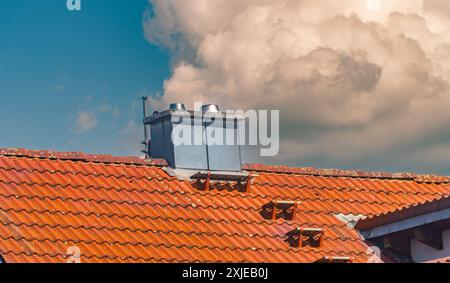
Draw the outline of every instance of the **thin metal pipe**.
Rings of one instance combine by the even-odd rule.
[[[144,154],[145,152],[145,158],[148,159],[149,157],[148,142],[148,128],[146,124],[144,124],[144,140],[143,144],[145,145]],[[147,103],[148,97],[144,96],[142,97],[143,105],[143,112],[144,120],[147,116]]]

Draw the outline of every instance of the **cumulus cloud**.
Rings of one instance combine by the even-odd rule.
[[[331,166],[413,170],[422,168],[419,163],[435,164],[427,168],[434,171],[443,170],[447,154],[440,154],[450,142],[449,114],[450,92],[450,7],[447,0],[380,0],[379,8],[369,4],[378,0],[167,0],[150,0],[153,6],[153,13],[146,13],[144,20],[145,35],[148,40],[167,49],[173,57],[173,74],[164,84],[164,94],[152,102],[164,109],[168,103],[178,101],[187,103],[198,101],[221,104],[223,108],[240,108],[279,109],[282,121],[282,151],[276,162],[297,165]]]
[[[77,116],[76,123],[76,133],[80,134],[88,131],[94,129],[97,125],[97,119],[94,113],[90,112],[79,112]]]

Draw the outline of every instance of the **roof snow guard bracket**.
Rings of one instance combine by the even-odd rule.
[[[253,178],[252,174],[238,174],[218,172],[217,173],[209,172],[198,172],[190,178],[197,181],[195,181],[200,190],[206,191],[210,191],[212,183],[224,182],[231,183],[235,182],[240,192],[249,192],[252,182]]]
[[[352,263],[354,262],[354,258],[352,257],[342,257],[330,256],[326,256],[314,262],[315,263]]]
[[[298,203],[300,202],[292,201],[272,201],[262,206],[262,211],[259,213],[261,214],[263,218],[267,219],[278,220],[276,219],[282,218],[286,220],[293,220],[295,216],[296,211]]]
[[[308,246],[316,248],[320,248],[322,247],[325,231],[324,229],[320,228],[296,228],[285,235],[287,241],[291,247],[303,247]]]

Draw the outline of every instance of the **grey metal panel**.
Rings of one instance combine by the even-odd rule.
[[[241,164],[252,163],[264,163],[262,159],[260,158],[260,154],[261,146],[257,144],[251,146],[249,140],[250,131],[250,127],[249,122],[245,120],[238,120],[238,127],[237,131],[238,133],[238,141],[241,141],[240,146]],[[257,134],[257,129],[255,131]]]
[[[162,121],[160,121],[151,125],[151,156],[154,158],[164,158],[163,146],[164,142],[163,124]]]
[[[197,169],[204,170],[208,169],[207,158],[207,153],[206,144],[202,142],[196,146],[194,143],[194,134],[196,130],[202,133],[202,138],[204,135],[204,129],[201,121],[198,123],[194,123],[192,119],[187,118],[182,120],[183,121],[175,126],[177,127],[181,127],[181,129],[187,132],[191,132],[191,145],[174,145],[175,164],[174,168],[191,169]]]
[[[447,209],[430,213],[414,217],[396,222],[380,226],[370,230],[363,231],[364,234],[367,234],[367,239],[371,239],[379,237],[397,232],[406,230],[424,225],[435,222],[447,219],[450,219],[450,208]]]
[[[226,123],[226,121],[222,119],[217,119],[205,125],[207,137],[212,137],[216,139],[214,143],[207,139],[208,161],[209,169],[215,171],[241,171],[241,155],[239,146],[237,142],[237,127],[235,122],[231,123]],[[233,145],[226,145],[227,137],[233,137]],[[215,134],[219,132],[223,132],[222,136]]]
[[[172,166],[175,166],[176,162],[175,157],[174,148],[171,137],[172,129],[173,129],[170,117],[165,117],[163,120],[163,150],[162,150],[164,157],[168,163]]]

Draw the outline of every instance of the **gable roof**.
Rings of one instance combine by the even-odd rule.
[[[450,191],[448,178],[407,174],[380,174],[363,172],[249,165],[245,168],[255,175],[249,192],[240,192],[228,183],[211,184],[211,189],[205,192],[192,182],[179,180],[168,175],[163,169],[164,161],[133,158],[118,158],[110,156],[15,149],[0,149],[0,253],[6,262],[67,262],[69,247],[79,247],[82,262],[313,262],[327,256],[353,256],[355,262],[367,262],[368,248],[356,231],[336,218],[335,214],[373,216],[448,196]],[[322,228],[326,230],[322,247],[291,247],[285,240],[285,234],[296,228]],[[266,220],[260,215],[261,207],[274,200],[288,200],[300,202],[294,220]]]

